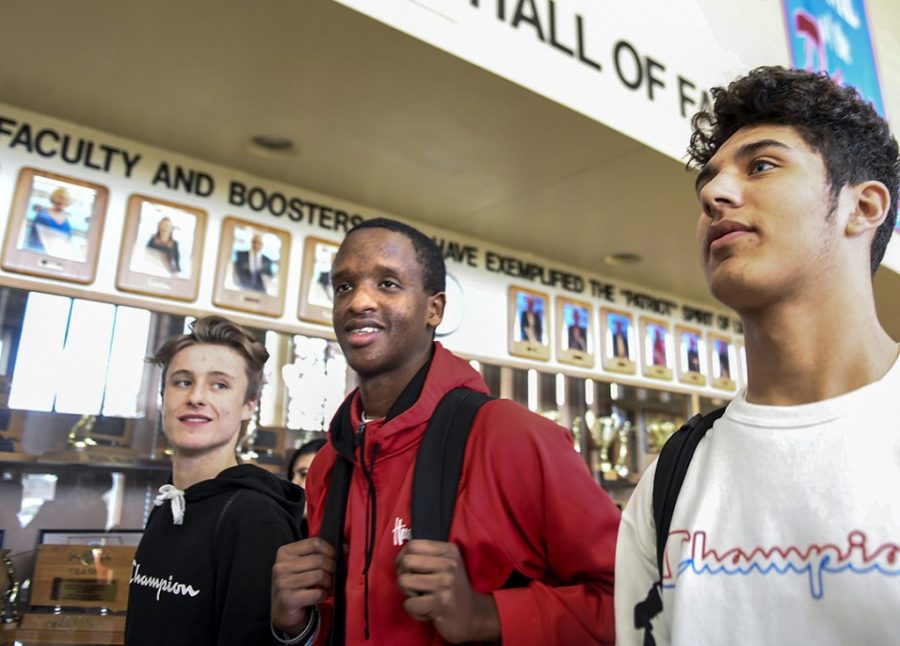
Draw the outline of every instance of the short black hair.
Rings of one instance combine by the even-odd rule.
[[[885,119],[852,88],[840,86],[825,74],[789,69],[777,66],[758,67],[727,86],[712,88],[713,110],[698,112],[692,119],[693,132],[688,150],[688,166],[703,167],[733,134],[744,127],[769,124],[793,127],[809,146],[822,156],[834,200],[843,187],[875,179],[886,186],[891,200],[886,219],[875,233],[871,249],[871,272],[875,273],[883,257],[895,224],[900,180],[900,164],[897,144]]]
[[[372,228],[381,228],[404,235],[409,239],[415,251],[417,260],[422,268],[424,290],[431,295],[446,291],[446,268],[442,252],[435,242],[429,237],[417,229],[405,223],[382,217],[362,221],[346,233],[347,238],[356,231]]]
[[[326,445],[327,441],[326,439],[315,439],[307,442],[293,452],[290,457],[287,464],[287,479],[292,481],[294,468],[297,461],[301,456],[308,454],[315,454]]]

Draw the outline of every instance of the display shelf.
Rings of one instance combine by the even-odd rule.
[[[56,469],[85,469],[103,471],[116,471],[167,472],[171,470],[171,465],[168,461],[126,462],[72,462],[42,459],[42,456],[36,456],[24,454],[8,454],[0,453],[0,465],[4,468],[14,467],[22,470],[35,471],[45,470],[49,467]]]

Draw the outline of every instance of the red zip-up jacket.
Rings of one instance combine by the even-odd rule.
[[[574,451],[567,430],[507,399],[488,402],[475,418],[468,443],[449,540],[459,547],[471,586],[479,593],[492,593],[498,609],[503,643],[519,645],[614,643],[613,570],[619,511],[591,476],[583,458]],[[445,644],[431,622],[416,622],[403,611],[404,596],[397,584],[395,558],[408,537],[413,476],[417,450],[434,409],[445,393],[458,386],[488,392],[479,374],[436,342],[434,355],[418,400],[388,422],[369,421],[364,432],[363,456],[374,486],[374,502],[362,467],[356,462],[353,472],[345,521],[345,539],[348,546],[346,593],[346,644]],[[318,453],[308,473],[307,486],[311,534],[318,535],[336,451],[331,443]],[[368,575],[368,604],[365,573],[367,507],[375,525],[372,562]],[[501,589],[514,571],[532,581],[526,587]],[[359,392],[353,395],[351,419],[354,430],[361,424]],[[317,643],[327,643],[329,611],[323,607],[323,621]]]

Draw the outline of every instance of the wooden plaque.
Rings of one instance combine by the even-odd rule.
[[[136,547],[130,546],[48,545],[39,545],[34,577],[31,602],[33,606],[86,609],[84,608],[105,609],[111,612],[126,612],[130,576]]]
[[[15,631],[16,643],[39,644],[83,644],[88,645],[107,644],[111,646],[123,644],[124,638],[125,615],[78,614],[72,613],[57,614],[51,613],[32,613],[24,614],[21,624]]]

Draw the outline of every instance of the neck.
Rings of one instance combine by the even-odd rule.
[[[407,362],[402,369],[393,371],[387,374],[365,377],[361,375],[359,389],[363,408],[368,418],[386,417],[392,406],[415,375],[429,359],[433,348],[429,345],[426,349]]]
[[[850,392],[880,379],[896,361],[899,348],[881,326],[877,318],[870,284],[867,290],[851,291],[842,296],[839,292],[801,303],[789,301],[748,313],[742,312],[748,367],[747,399],[752,403],[771,405],[795,405],[825,400]]]
[[[173,483],[178,489],[185,490],[189,487],[202,481],[214,478],[222,471],[238,464],[233,447],[228,447],[228,452],[219,452],[215,454],[199,454],[195,455],[176,451],[173,460]]]

